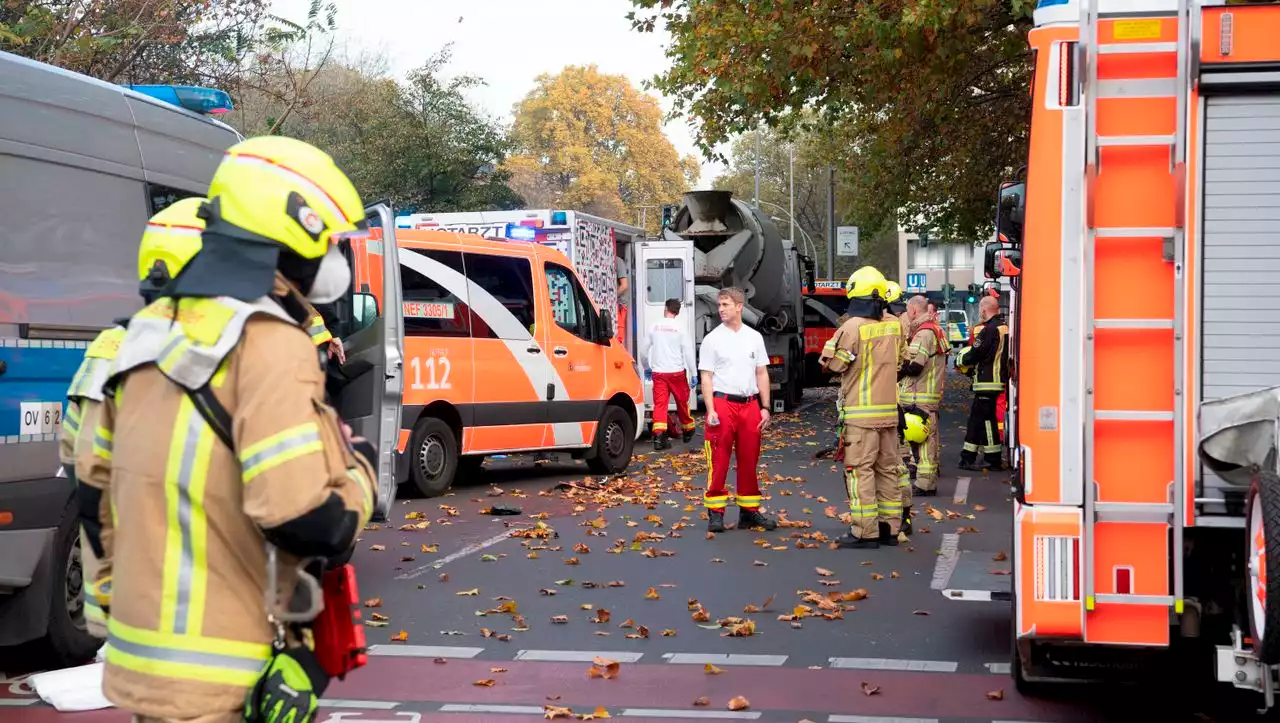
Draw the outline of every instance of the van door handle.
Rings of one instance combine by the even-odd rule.
[[[527,352],[531,354],[538,354],[542,352],[541,347],[535,344],[527,348]]]
[[[553,349],[554,355],[558,357],[563,357],[568,355],[568,350],[566,347],[558,346]]]

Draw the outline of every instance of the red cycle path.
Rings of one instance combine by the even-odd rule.
[[[419,658],[375,658],[345,681],[335,681],[326,693],[327,698],[366,701],[397,701],[410,710],[443,703],[541,706],[549,702],[586,712],[603,705],[616,715],[623,708],[708,710],[691,706],[695,698],[710,698],[712,709],[724,710],[731,697],[746,696],[752,711],[805,711],[849,715],[1042,721],[1046,723],[1072,723],[1082,719],[1080,710],[1068,704],[1022,698],[1012,691],[1009,678],[1000,675],[769,667],[725,667],[719,675],[706,675],[701,666],[670,664],[624,664],[616,680],[592,679],[586,674],[590,664],[511,661],[451,660],[442,664]],[[117,710],[61,715],[49,708],[38,706],[29,708],[0,708],[0,719],[50,723],[55,720],[90,723],[117,723],[129,717]],[[477,718],[514,720],[523,716],[485,713]],[[988,691],[1004,690],[1004,700],[989,700]],[[497,680],[493,688],[473,685],[484,678]],[[880,689],[873,696],[863,693],[863,682]],[[448,714],[448,720],[462,721],[473,716]],[[378,717],[395,718],[390,711],[380,711]],[[493,667],[507,668],[507,672],[491,673]]]

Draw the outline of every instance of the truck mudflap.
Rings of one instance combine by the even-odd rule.
[[[959,550],[959,534],[945,534],[931,584],[931,589],[938,591],[951,600],[988,602],[1012,600],[1012,578],[1008,561],[999,559],[1002,553],[991,551]]]

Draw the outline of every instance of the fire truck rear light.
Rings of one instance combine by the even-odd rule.
[[[1035,540],[1034,569],[1035,579],[1035,598],[1042,601],[1061,602],[1079,601],[1080,597],[1079,581],[1080,575],[1079,556],[1080,558],[1079,538],[1067,536],[1037,536]]]
[[[1132,593],[1132,569],[1128,567],[1114,567],[1115,587],[1116,594],[1127,595]]]

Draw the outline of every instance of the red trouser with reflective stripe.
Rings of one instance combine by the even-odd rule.
[[[689,409],[690,383],[684,372],[674,372],[664,373],[654,372],[652,376],[653,382],[653,433],[655,437],[665,433],[668,428],[667,420],[669,397],[674,396],[676,404],[676,411],[682,432],[692,432],[696,426]]]
[[[737,473],[736,482],[736,502],[740,509],[757,509],[761,503],[757,472],[761,438],[759,428],[761,417],[758,398],[745,402],[735,402],[717,396],[712,402],[719,417],[719,424],[715,426],[707,425],[705,448],[708,460],[708,486],[704,496],[704,506],[709,510],[723,511],[727,504],[726,481],[731,457],[736,446]]]
[[[1003,444],[1005,441],[1005,420],[1007,412],[1007,391],[1002,391],[996,402],[996,412],[997,426],[999,434],[999,439]]]

